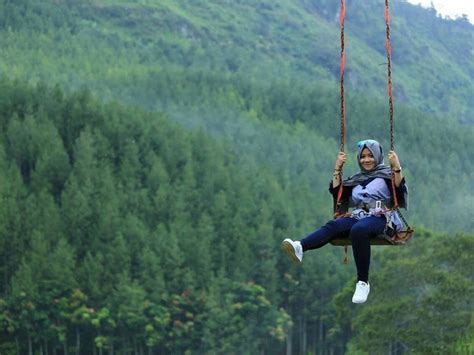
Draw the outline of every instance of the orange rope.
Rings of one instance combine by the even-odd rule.
[[[341,0],[340,17],[340,44],[341,48],[340,61],[340,151],[344,153],[345,147],[345,140],[346,130],[345,128],[346,122],[345,108],[344,85],[345,53],[344,25],[345,17],[345,0]],[[339,188],[336,204],[334,207],[334,216],[338,217],[340,213],[339,209],[343,190],[343,185],[341,180]],[[342,169],[339,175],[342,181]]]
[[[344,25],[346,9],[345,6],[345,0],[341,0],[340,17],[340,42],[341,46],[340,67],[340,147],[340,151],[344,152],[346,133],[346,122],[344,88],[345,51],[344,44]],[[390,149],[394,151],[394,118],[393,95],[393,88],[391,72],[391,57],[392,51],[390,37],[390,21],[389,0],[385,0],[386,41],[385,45],[386,49],[387,63],[387,89],[389,101],[390,131]],[[414,230],[410,227],[399,209],[398,200],[396,193],[394,172],[392,170],[392,187],[394,202],[393,209],[397,211],[407,228],[407,233],[412,233]],[[343,185],[341,181],[338,192],[336,202],[334,214],[335,218],[336,218],[342,215],[340,208],[343,189]],[[348,263],[347,252],[347,246],[346,244],[344,263]],[[342,181],[342,170],[341,172],[341,179]]]
[[[390,149],[394,151],[394,122],[393,115],[394,117],[393,98],[392,78],[391,73],[391,55],[392,49],[391,51],[390,30],[390,23],[389,0],[385,0],[385,11],[386,33],[386,44],[387,66],[387,87],[389,102],[390,127]]]
[[[340,21],[340,40],[341,46],[340,69],[340,109],[341,113],[340,122],[340,130],[341,134],[340,139],[340,151],[343,152],[345,147],[345,130],[346,120],[345,111],[344,88],[344,77],[345,59],[344,36],[344,31],[345,9],[345,0],[341,0]]]

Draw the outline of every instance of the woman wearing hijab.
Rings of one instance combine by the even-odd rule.
[[[352,212],[331,221],[308,235],[300,241],[285,239],[282,243],[282,248],[291,260],[298,263],[302,262],[304,252],[324,246],[334,238],[343,234],[348,234],[352,242],[353,252],[357,270],[357,281],[355,291],[352,299],[352,303],[364,303],[367,299],[370,290],[369,277],[370,253],[371,253],[370,238],[385,233],[390,235],[402,229],[402,224],[396,211],[386,210],[393,205],[393,192],[391,186],[391,172],[394,172],[395,191],[400,207],[407,208],[407,189],[398,157],[394,150],[388,153],[390,167],[384,165],[382,147],[376,140],[365,140],[358,143],[358,162],[360,171],[342,182],[344,187],[341,201],[343,210],[353,207]],[[329,189],[336,202],[341,178],[341,172],[346,159],[346,154],[340,151],[337,157],[332,181]]]

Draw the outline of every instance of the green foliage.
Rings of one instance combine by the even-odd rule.
[[[287,330],[290,326],[290,319],[287,313],[282,309],[275,309],[268,299],[264,288],[252,282],[248,283],[233,282],[227,279],[219,278],[213,284],[210,294],[208,317],[206,321],[205,336],[203,346],[204,352],[211,352],[217,350],[227,353],[234,352],[236,348],[245,353],[254,353],[265,349],[273,341],[283,341]]]
[[[121,107],[114,104],[99,106],[86,92],[65,98],[58,90],[45,87],[28,88],[19,83],[3,83],[5,97],[22,94],[34,103],[29,111],[20,104],[15,111],[11,109],[12,100],[5,100],[2,112],[13,112],[6,117],[0,152],[11,152],[2,159],[0,174],[5,181],[1,198],[11,202],[10,211],[2,210],[1,254],[5,256],[1,309],[1,334],[7,341],[1,345],[10,350],[10,341],[18,344],[20,352],[45,346],[54,349],[74,348],[76,352],[148,347],[150,351],[185,352],[197,348],[212,350],[218,340],[215,336],[203,342],[203,334],[212,332],[212,302],[206,298],[213,286],[212,277],[223,270],[226,276],[221,295],[233,309],[237,330],[248,334],[236,343],[225,340],[228,349],[246,345],[250,349],[270,348],[284,339],[289,320],[276,298],[278,276],[273,272],[279,256],[275,245],[288,225],[290,211],[284,207],[289,196],[269,169],[258,170],[258,165],[247,165],[228,147],[201,132],[190,133],[166,121],[163,117]],[[66,129],[65,120],[71,113],[73,106],[77,132]],[[260,238],[263,254],[257,257],[251,253],[256,235]],[[10,213],[20,208],[23,223],[19,223]],[[60,180],[51,179],[47,172],[59,172]],[[49,159],[48,169],[44,170],[41,158]],[[256,332],[260,332],[257,340],[247,344]],[[63,97],[58,101],[51,100],[48,95]],[[257,263],[258,257],[264,257],[268,262]],[[256,279],[262,286],[247,280]],[[265,288],[273,293],[268,298]],[[266,319],[262,328],[259,319]],[[272,341],[261,342],[268,336]],[[242,280],[234,284],[233,278]]]
[[[255,2],[229,2],[203,1],[179,4],[169,1],[125,1],[37,2],[24,0],[16,6],[4,0],[4,22],[14,21],[16,25],[6,25],[0,68],[5,75],[34,82],[61,83],[68,91],[86,87],[103,99],[113,98],[164,112],[171,118],[188,127],[199,127],[233,145],[236,151],[251,154],[259,164],[268,164],[277,174],[286,168],[290,180],[302,179],[301,184],[309,182],[315,191],[326,183],[327,175],[313,172],[316,165],[322,172],[329,168],[337,147],[338,129],[338,40],[337,3],[302,1],[295,4],[286,0]],[[396,145],[411,186],[411,220],[428,228],[454,231],[469,231],[473,228],[468,210],[474,197],[456,187],[468,185],[473,173],[470,138],[473,133],[470,119],[472,82],[467,43],[472,33],[472,25],[462,19],[442,20],[434,12],[396,0],[392,5],[392,30],[395,84],[395,127]],[[388,144],[388,114],[384,89],[385,68],[379,64],[385,62],[383,1],[347,4],[347,45],[346,102],[348,129],[348,146],[368,135]],[[62,188],[69,168],[63,150],[72,158],[75,140],[92,119],[100,126],[104,116],[85,89],[65,99],[59,90],[50,95],[39,94],[45,107],[57,107],[47,111],[57,127],[39,137],[28,114],[37,104],[31,96],[13,98],[13,104],[23,108],[17,114],[21,122],[12,121],[9,135],[16,134],[10,152],[22,161],[20,167],[26,174],[33,164],[40,164],[38,178],[47,178],[56,196]],[[128,162],[122,167],[130,171],[121,181],[123,189],[140,177],[134,172],[146,158],[137,156],[137,145],[126,136],[134,131],[133,124],[126,124],[109,142],[120,157],[127,155]],[[184,158],[185,142],[179,142],[169,157],[170,161],[191,160],[186,167],[199,180],[201,164],[195,164],[196,154]],[[46,140],[51,142],[50,153],[35,157],[35,147]],[[128,203],[143,206],[147,202],[142,189]],[[17,15],[23,12],[38,20],[23,23]],[[176,172],[171,164],[163,163],[172,180]],[[63,148],[57,145],[57,131],[63,139]],[[32,44],[30,31],[40,31]],[[328,218],[329,213],[321,213],[316,219]],[[52,18],[48,31],[39,29],[49,25],[46,19]],[[52,167],[51,160],[56,160],[57,172]],[[294,123],[304,123],[295,130]],[[37,126],[48,123],[38,120]],[[156,198],[163,198],[161,189]],[[445,183],[446,171],[450,180]]]
[[[473,235],[460,233],[447,236],[420,228],[472,232],[472,193],[465,188],[472,182],[471,66],[467,44],[473,28],[466,20],[444,21],[431,12],[398,0],[392,3],[392,32],[396,103],[396,143],[410,188],[410,218],[418,227],[414,242],[406,248],[375,251],[370,301],[359,309],[350,304],[353,283],[336,250],[329,247],[306,256],[302,268],[290,269],[277,247],[286,235],[298,238],[331,217],[331,197],[324,192],[337,147],[338,129],[338,3],[333,1],[137,1],[0,1],[0,92],[0,256],[0,353],[124,353],[277,353],[288,351],[303,353],[467,353],[472,347],[471,262]],[[348,2],[346,96],[348,119],[348,147],[361,138],[375,137],[388,147],[385,89],[383,7],[381,2]],[[348,162],[347,171],[357,168],[354,162]]]
[[[338,79],[339,28],[338,17],[339,5],[329,1],[314,1],[302,0],[295,3],[289,0],[224,2],[211,0],[180,3],[169,1],[45,1],[40,3],[30,0],[23,0],[19,3],[3,0],[0,21],[2,53],[0,71],[6,75],[35,82],[52,81],[77,90],[86,85],[105,98],[119,97],[123,100],[141,102],[148,89],[141,84],[142,79],[157,71],[170,73],[177,68],[203,68],[218,72],[236,72],[265,81],[270,77],[289,78],[326,85]],[[429,11],[400,0],[391,2],[393,55],[397,101],[440,116],[448,116],[450,121],[472,123],[469,113],[472,104],[470,100],[472,67],[468,43],[472,35],[472,26],[466,19],[444,20]],[[347,62],[346,83],[351,92],[380,98],[385,96],[385,67],[378,65],[385,62],[384,1],[371,0],[363,3],[348,3],[346,21]],[[145,103],[149,105],[157,101],[155,97]],[[172,98],[175,87],[167,89]]]
[[[302,268],[290,271],[277,246],[286,235],[301,235],[314,227],[315,217],[307,207],[318,211],[316,224],[328,218],[330,198],[315,197],[313,190],[322,186],[323,178],[309,176],[310,169],[298,162],[295,148],[278,147],[281,161],[269,164],[242,149],[238,155],[233,144],[226,145],[200,130],[188,131],[167,121],[165,117],[111,104],[99,105],[86,92],[68,97],[44,86],[33,88],[4,80],[4,97],[11,97],[0,108],[0,112],[10,112],[5,120],[0,152],[17,152],[3,156],[0,175],[5,184],[0,191],[10,207],[1,211],[1,253],[5,256],[0,321],[4,348],[10,352],[18,344],[20,352],[44,346],[55,349],[73,348],[78,353],[99,350],[139,351],[143,348],[170,353],[213,352],[219,349],[248,352],[279,351],[285,339],[304,352],[316,349],[379,351],[407,348],[423,351],[465,349],[469,343],[472,312],[466,295],[472,293],[469,270],[473,236],[443,237],[420,231],[411,247],[401,250],[387,250],[375,255],[374,296],[363,310],[349,309],[350,286],[337,293],[350,277],[330,248],[322,250],[317,258],[307,257]],[[62,173],[60,184],[39,173],[41,157],[54,156],[55,151],[68,159],[50,159],[50,170]],[[78,131],[73,133],[62,128],[71,107],[75,107]],[[317,154],[303,153],[313,164],[324,164],[314,157],[331,154],[316,140]],[[36,110],[28,110],[22,105],[11,108],[14,97],[29,97]],[[287,138],[286,123],[270,124],[261,114],[261,121]],[[299,135],[311,137],[302,122],[294,125]],[[398,320],[385,329],[379,324],[393,318]],[[27,135],[21,147],[13,138]],[[282,169],[285,162],[300,173]],[[410,310],[413,303],[417,306],[416,318]],[[48,95],[64,98],[58,101],[50,100]],[[424,326],[418,329],[419,317],[424,319]],[[394,297],[399,290],[412,290]],[[266,148],[257,139],[256,146]],[[380,257],[388,262],[377,264]],[[43,106],[40,96],[49,105]]]
[[[391,250],[381,254],[380,271],[372,277],[373,298],[365,307],[357,309],[350,319],[354,336],[351,340],[351,348],[368,352],[409,351],[416,353],[452,353],[455,347],[462,348],[472,327],[472,306],[468,296],[474,292],[471,268],[467,256],[473,253],[474,244],[472,236],[458,234],[452,236],[440,235],[434,236],[422,230],[408,248],[398,251]]]

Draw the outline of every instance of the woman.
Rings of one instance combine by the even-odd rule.
[[[393,205],[393,192],[391,182],[391,172],[394,172],[395,191],[400,207],[407,208],[407,189],[398,157],[394,150],[388,153],[390,167],[384,165],[382,147],[376,140],[365,140],[358,143],[358,160],[360,171],[342,182],[344,187],[341,199],[341,206],[345,211],[349,207],[353,208],[352,212],[329,222],[300,241],[285,239],[282,243],[282,248],[291,260],[298,263],[302,261],[304,252],[324,246],[335,237],[344,234],[348,234],[352,241],[354,259],[356,264],[357,272],[357,279],[356,288],[352,299],[353,303],[364,303],[367,299],[370,290],[369,279],[370,252],[371,254],[370,239],[380,234],[385,233],[390,235],[402,229],[402,224],[396,211],[386,210]],[[332,180],[329,190],[336,202],[341,180],[341,172],[346,159],[345,152],[339,152],[336,161]]]

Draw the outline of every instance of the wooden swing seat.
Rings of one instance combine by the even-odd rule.
[[[414,231],[411,227],[406,230],[397,233],[392,237],[385,234],[380,234],[375,237],[371,239],[370,244],[377,246],[398,246],[406,244],[407,241],[410,240]],[[330,241],[331,244],[335,246],[351,246],[352,242],[349,236],[349,232],[342,234],[338,237]]]

